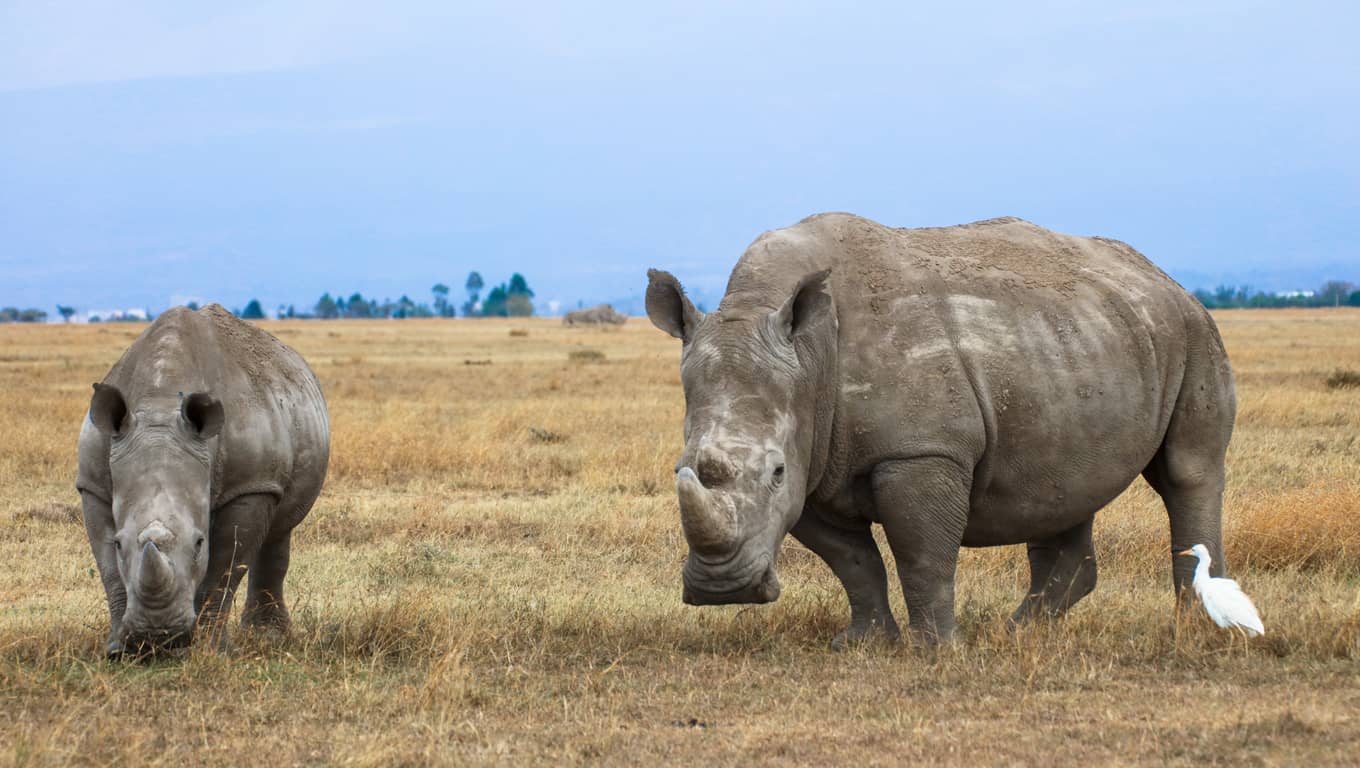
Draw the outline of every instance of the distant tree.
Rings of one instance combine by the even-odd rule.
[[[518,294],[532,298],[535,294],[529,288],[525,279],[520,273],[514,273],[510,280],[508,288],[508,293],[513,295]]]
[[[520,273],[514,273],[511,278],[507,289],[506,310],[508,316],[521,317],[531,316],[533,312],[532,299],[534,295],[533,291],[529,288],[525,279]]]
[[[315,308],[315,316],[322,319],[334,319],[340,317],[340,310],[335,300],[334,300],[327,291],[318,301]]]
[[[1213,297],[1216,307],[1231,307],[1237,291],[1233,287],[1225,285],[1219,285],[1214,290]]]
[[[450,305],[448,299],[450,288],[442,283],[437,283],[431,289],[434,298],[433,303],[435,314],[440,317],[446,317],[450,316]]]
[[[63,318],[63,322],[69,323],[71,318],[75,314],[75,309],[69,306],[57,305],[57,313]]]
[[[1360,290],[1356,290],[1349,296],[1346,303],[1350,306],[1356,307],[1360,307]]]
[[[192,311],[199,311],[200,307],[197,301],[191,301],[186,304],[186,308]]]
[[[469,297],[463,308],[465,316],[471,316],[477,314],[480,292],[484,286],[484,281],[481,275],[477,271],[473,271],[469,275],[466,281],[465,286]],[[481,314],[485,315],[484,310]]]
[[[361,294],[357,292],[350,296],[346,303],[345,316],[352,318],[368,318],[374,316],[374,308],[373,304],[363,298]]]
[[[256,320],[266,319],[260,302],[256,299],[252,298],[240,315],[243,319]]]
[[[44,321],[47,316],[47,312],[32,308],[22,310],[15,307],[5,307],[0,310],[0,322],[10,322],[33,323]]]
[[[480,316],[487,317],[509,317],[507,305],[508,293],[505,283],[491,289],[481,306]]]
[[[1326,282],[1318,292],[1317,296],[1320,304],[1335,307],[1347,303],[1351,294],[1358,287],[1346,281],[1334,280]]]
[[[523,293],[512,293],[507,297],[506,304],[506,311],[508,316],[513,317],[527,317],[532,315],[534,310],[532,301],[529,296]]]

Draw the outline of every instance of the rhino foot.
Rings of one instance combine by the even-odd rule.
[[[892,616],[888,616],[855,623],[834,637],[831,644],[834,651],[842,651],[868,644],[879,642],[893,646],[901,641],[901,632]]]

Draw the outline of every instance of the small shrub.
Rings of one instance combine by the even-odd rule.
[[[607,358],[602,351],[590,348],[583,348],[570,351],[568,357],[570,362],[580,364],[602,363]]]
[[[562,434],[546,429],[538,427],[529,427],[528,430],[531,436],[537,441],[550,444],[560,443],[566,441],[566,436]]]
[[[512,337],[525,337],[529,336],[529,331],[526,329],[514,328],[509,331],[509,335]]]
[[[1336,369],[1325,380],[1327,386],[1332,389],[1347,389],[1360,388],[1360,372],[1347,369]]]

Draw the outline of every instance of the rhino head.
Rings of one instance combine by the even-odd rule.
[[[126,652],[185,646],[192,638],[196,621],[195,595],[207,569],[207,537],[210,526],[210,492],[214,441],[225,419],[220,401],[206,393],[145,397],[131,407],[120,390],[112,385],[96,384],[89,411],[90,421],[110,439],[109,465],[111,476],[114,541],[119,572],[127,598],[118,641]]]
[[[834,404],[830,398],[837,365],[837,318],[826,271],[806,275],[788,294],[770,298],[770,307],[738,310],[721,309],[707,316],[692,305],[678,281],[671,274],[652,269],[646,297],[647,314],[658,328],[682,340],[681,375],[686,405],[684,428],[685,446],[675,470],[682,528],[690,549],[683,569],[683,601],[693,605],[772,602],[781,592],[775,566],[781,541],[800,517],[808,490],[816,486],[824,467]]]

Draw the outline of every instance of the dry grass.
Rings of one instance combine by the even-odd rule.
[[[308,356],[326,388],[334,426],[333,471],[318,506],[297,534],[289,586],[296,627],[283,641],[237,635],[242,651],[229,659],[202,650],[147,665],[103,663],[96,655],[107,624],[74,493],[75,440],[90,388],[140,329],[132,326],[0,327],[0,538],[9,556],[0,599],[0,763],[340,764],[752,762],[997,764],[1348,764],[1360,748],[1360,389],[1328,387],[1328,371],[1360,368],[1360,311],[1223,312],[1218,317],[1238,374],[1241,416],[1232,451],[1225,526],[1232,570],[1260,606],[1269,634],[1249,644],[1172,610],[1165,512],[1141,481],[1096,519],[1102,585],[1065,621],[1008,634],[1003,621],[1026,587],[1021,547],[966,552],[959,570],[960,641],[941,651],[872,647],[837,654],[827,647],[848,616],[840,587],[816,557],[790,542],[782,555],[783,598],[771,606],[694,609],[680,605],[678,572],[684,550],[669,484],[682,410],[675,342],[636,319],[620,330],[564,329],[554,321],[271,322],[267,327]]]

